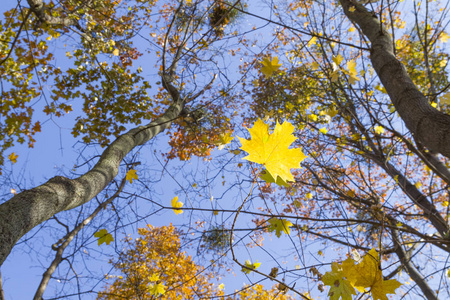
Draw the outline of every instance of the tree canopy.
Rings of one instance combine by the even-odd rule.
[[[5,8],[0,23],[0,78],[1,82],[0,167],[4,195],[0,205],[0,261],[2,265],[19,240],[33,245],[34,235],[53,239],[42,253],[51,253],[40,284],[36,288],[35,300],[53,296],[47,287],[59,279],[71,284],[56,288],[55,297],[66,298],[83,295],[107,299],[128,298],[196,298],[251,299],[256,293],[269,297],[310,299],[327,297],[331,299],[448,298],[450,238],[449,212],[450,104],[448,10],[450,1],[356,0],[241,1],[223,0],[60,0],[26,0]],[[26,153],[47,137],[51,124],[64,124],[61,134],[78,140],[77,158],[43,179],[33,180],[33,170],[26,170]],[[248,284],[238,292],[216,288],[232,272]],[[109,260],[114,268],[104,273],[97,263]],[[71,143],[60,146],[70,150]]]

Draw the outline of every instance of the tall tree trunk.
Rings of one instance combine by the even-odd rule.
[[[380,79],[397,111],[407,127],[417,140],[429,149],[450,158],[450,115],[445,114],[432,107],[426,97],[420,92],[407,73],[406,69],[398,59],[394,55],[392,38],[385,28],[373,12],[369,12],[366,8],[355,1],[347,0],[340,0],[345,14],[350,20],[358,25],[364,34],[371,41],[371,53],[370,57],[374,68]]]

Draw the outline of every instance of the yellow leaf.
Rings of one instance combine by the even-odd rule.
[[[310,47],[317,42],[317,38],[315,36],[311,38],[307,45],[309,47]]]
[[[165,289],[166,287],[161,283],[157,283],[159,284],[153,284],[155,285],[150,284],[149,287],[149,293],[152,295],[157,296],[162,295],[166,292]]]
[[[448,207],[449,205],[449,201],[443,201],[442,204],[443,207]]]
[[[261,71],[266,77],[267,78],[271,76],[272,76],[273,72],[275,72],[282,66],[279,63],[278,57],[274,57],[271,61],[269,57],[265,58],[264,58],[262,62],[263,66],[261,69]]]
[[[356,10],[355,7],[356,6],[352,6],[349,8],[349,12],[353,12],[352,13]]]
[[[231,132],[229,132],[225,134],[220,134],[219,136],[219,140],[214,143],[219,148],[217,149],[222,150],[226,144],[230,143],[230,142],[235,138],[231,136]]]
[[[136,170],[132,169],[131,169],[127,172],[126,176],[126,180],[128,180],[131,184],[133,181],[133,179],[138,179],[138,175],[136,174]]]
[[[326,128],[322,128],[318,130],[320,131],[320,132],[324,134],[327,134],[328,130]]]
[[[279,237],[280,237],[282,232],[286,233],[288,236],[290,233],[290,227],[294,225],[290,222],[291,221],[276,218],[272,218],[268,220],[269,225],[270,224],[267,231],[271,232],[275,231],[276,236]]]
[[[176,196],[171,200],[171,204],[173,208],[173,210],[177,215],[183,213],[183,210],[179,209],[183,206],[183,203],[179,201],[178,200],[178,196]]]
[[[439,37],[439,40],[444,43],[446,43],[450,37],[446,32],[442,32]]]
[[[17,193],[15,189],[11,188],[11,190],[10,190],[12,194],[16,195]]]
[[[250,260],[246,260],[245,263],[245,267],[242,268],[241,271],[246,274],[248,274],[253,270],[257,269],[261,264],[256,261],[256,262],[252,264]]]
[[[220,290],[224,290],[225,285],[222,283],[220,285],[219,283],[218,289]]]
[[[326,272],[322,278],[323,284],[330,286],[330,289],[328,294],[330,300],[339,300],[342,296],[342,300],[352,300],[352,295],[356,295],[355,289],[351,284],[349,280],[346,279],[342,267],[338,263],[334,262],[331,265],[331,272]]]
[[[14,152],[12,153],[8,156],[8,158],[14,165],[17,161],[18,155],[14,154],[16,153]]]
[[[115,239],[113,237],[106,229],[102,229],[98,231],[93,236],[98,238],[98,245],[105,243],[108,245]]]
[[[353,26],[349,28],[348,31],[348,32],[352,32],[355,31],[355,26],[354,28]]]
[[[118,56],[119,54],[119,49],[117,48],[115,48],[112,53],[114,56]]]
[[[343,58],[340,54],[336,56],[333,56],[332,58],[333,62],[335,62],[338,67],[343,60]]]
[[[281,126],[278,121],[272,134],[269,133],[269,125],[258,119],[252,128],[248,129],[251,135],[251,140],[247,140],[243,138],[238,137],[242,145],[241,149],[249,153],[244,159],[260,164],[264,165],[269,173],[275,178],[278,176],[285,181],[294,181],[294,178],[290,171],[291,168],[300,168],[300,162],[307,158],[299,148],[289,149],[289,147],[297,138],[293,137],[294,126],[288,122],[284,122]]]
[[[380,134],[384,133],[385,130],[384,129],[382,126],[375,126],[374,129],[375,133],[382,135]]]

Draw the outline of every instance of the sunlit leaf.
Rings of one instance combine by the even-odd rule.
[[[263,164],[271,175],[275,178],[278,176],[285,181],[294,181],[294,178],[290,171],[291,168],[300,168],[300,162],[307,158],[299,148],[289,149],[289,147],[296,139],[292,134],[294,130],[294,126],[288,122],[284,122],[281,126],[278,122],[272,134],[269,133],[269,125],[258,119],[252,128],[248,129],[251,135],[251,139],[247,140],[243,138],[238,137],[242,145],[241,149],[249,153],[244,159],[260,164]]]
[[[268,57],[266,58],[264,58],[262,62],[263,68],[262,66],[261,71],[267,78],[271,76],[272,76],[273,72],[276,72],[281,66],[281,64],[279,62],[278,57],[275,57],[271,59]]]
[[[173,210],[177,215],[183,213],[183,212],[184,211],[179,208],[183,207],[183,203],[179,201],[178,200],[178,196],[176,196],[171,200],[171,204],[173,208]]]

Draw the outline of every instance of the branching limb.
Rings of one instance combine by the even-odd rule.
[[[422,276],[414,266],[411,262],[411,256],[410,252],[406,252],[402,247],[397,231],[395,229],[391,229],[391,231],[395,248],[395,252],[399,258],[403,266],[407,271],[409,276],[414,280],[421,290],[427,299],[432,300],[430,299],[437,300],[438,298],[434,291],[430,287]]]
[[[33,299],[36,300],[41,300],[50,279],[52,275],[56,269],[63,259],[63,252],[78,233],[82,229],[101,211],[109,204],[115,199],[117,198],[125,186],[126,180],[127,179],[123,178],[115,194],[102,203],[84,220],[72,230],[61,240],[51,247],[56,250],[56,254],[54,259],[48,268],[43,275],[42,279],[37,290]]]

